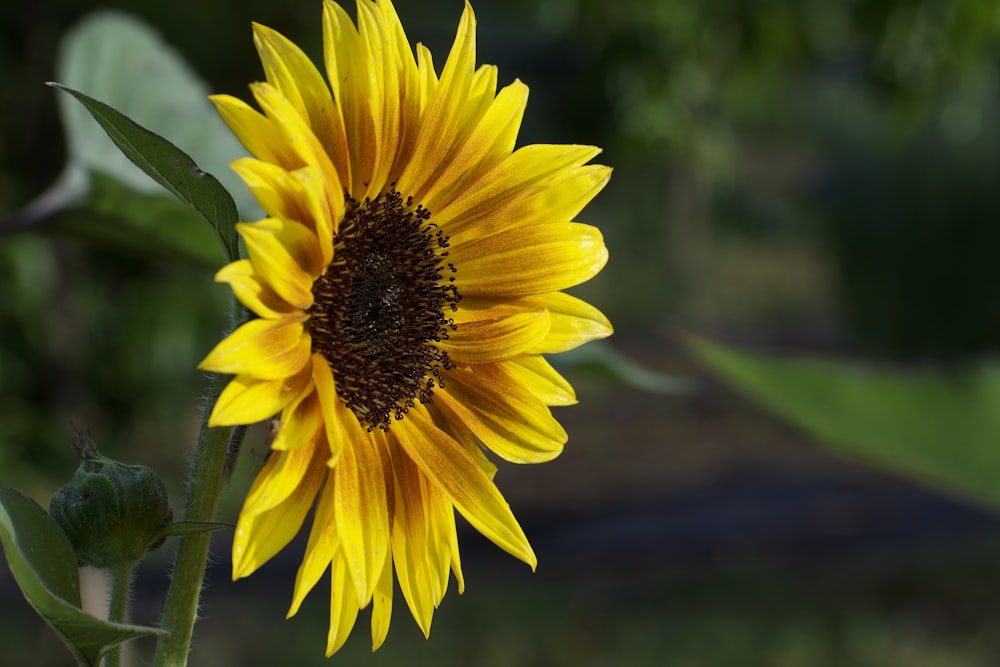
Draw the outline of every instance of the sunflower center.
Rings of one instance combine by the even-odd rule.
[[[448,239],[429,219],[430,213],[393,189],[363,203],[347,198],[347,211],[334,238],[334,259],[313,286],[314,304],[309,310],[313,350],[322,354],[331,367],[338,396],[369,430],[377,427],[387,431],[392,417],[399,420],[416,402],[429,403],[435,387],[443,386],[442,372],[452,367],[448,354],[437,346],[455,326],[452,319],[445,317],[445,310],[455,311],[460,297],[452,275],[445,279],[444,272],[455,273],[454,265],[446,263]]]

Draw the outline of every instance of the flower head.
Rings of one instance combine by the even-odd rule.
[[[225,337],[199,367],[235,376],[212,409],[211,426],[253,423],[280,414],[271,453],[247,495],[233,542],[233,577],[247,576],[287,545],[316,505],[289,616],[329,568],[332,580],[329,655],[343,644],[360,610],[371,604],[373,645],[377,649],[388,632],[394,573],[408,607],[425,636],[453,572],[460,592],[464,588],[454,510],[498,546],[534,567],[537,558],[492,479],[495,468],[484,449],[507,461],[530,463],[553,459],[567,439],[548,407],[575,403],[573,389],[542,357],[612,333],[600,311],[560,291],[593,277],[606,263],[607,252],[598,229],[571,221],[609,179],[609,167],[587,164],[600,150],[584,145],[532,145],[513,150],[528,92],[519,80],[498,91],[495,66],[475,67],[475,18],[468,4],[440,77],[422,44],[413,53],[390,1],[357,0],[357,27],[343,9],[327,0],[323,12],[325,80],[299,48],[271,29],[255,24],[254,38],[268,81],[250,86],[261,113],[230,95],[212,97],[222,117],[254,157],[233,164],[269,217],[238,226],[249,256],[224,267],[217,276],[256,317]]]

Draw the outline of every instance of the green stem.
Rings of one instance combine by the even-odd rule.
[[[108,614],[108,620],[112,622],[121,623],[127,622],[128,606],[134,567],[134,563],[115,565],[109,570],[111,587]],[[120,667],[121,661],[121,646],[120,644],[107,651],[105,659],[105,667]]]
[[[181,537],[165,605],[161,627],[171,632],[159,638],[154,664],[158,667],[176,667],[186,665],[208,557],[211,534],[207,532]],[[230,428],[209,428],[206,421],[222,389],[230,379],[226,376],[214,375],[210,390],[188,485],[188,496],[185,521],[213,521],[225,486],[225,472]]]

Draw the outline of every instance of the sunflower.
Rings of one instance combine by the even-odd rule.
[[[289,543],[315,505],[306,551],[296,577],[290,617],[328,569],[332,579],[328,656],[344,643],[361,609],[371,604],[373,648],[383,643],[389,626],[395,576],[404,599],[425,637],[453,572],[459,592],[464,588],[454,511],[501,548],[535,568],[537,557],[493,480],[496,467],[484,452],[521,464],[546,461],[560,454],[567,436],[548,408],[576,402],[572,388],[543,358],[612,333],[608,320],[594,307],[560,291],[592,278],[608,257],[600,231],[572,220],[608,181],[610,168],[588,163],[600,149],[575,145],[530,145],[513,150],[527,99],[527,87],[517,80],[497,92],[497,67],[475,65],[475,17],[466,4],[453,46],[438,77],[429,51],[419,43],[413,53],[390,1],[357,0],[357,26],[342,8],[327,0],[322,10],[326,81],[300,48],[270,28],[254,24],[253,34],[267,80],[249,87],[262,113],[231,95],[212,96],[223,119],[253,156],[232,164],[269,217],[237,226],[249,256],[227,265],[216,275],[256,317],[234,330],[199,364],[201,369],[233,375],[210,415],[210,426],[247,424],[278,416],[271,451],[245,498],[233,543],[233,579],[248,576]]]

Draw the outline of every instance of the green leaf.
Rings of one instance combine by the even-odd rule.
[[[166,632],[156,628],[106,622],[83,612],[81,608],[76,558],[68,541],[58,526],[38,504],[14,489],[0,486],[0,537],[9,568],[27,601],[67,644],[78,661],[83,665],[96,666],[105,652],[127,640]]]
[[[69,93],[84,105],[125,155],[158,183],[203,216],[215,231],[229,262],[239,258],[238,240],[235,228],[239,215],[231,196],[215,178],[199,169],[190,157],[164,138],[142,127],[110,106],[59,83],[49,84]]]
[[[703,363],[730,386],[811,435],[831,450],[959,495],[1000,505],[1000,366],[985,364],[959,371],[876,368],[812,359],[764,359],[692,336],[688,346]]]
[[[551,362],[561,368],[572,368],[601,379],[613,381],[634,388],[653,393],[668,395],[678,395],[689,394],[695,390],[695,383],[692,379],[669,375],[653,371],[626,358],[604,341],[593,341],[575,349],[552,357]]]
[[[228,164],[247,153],[225,125],[208,99],[209,88],[178,53],[151,28],[136,18],[117,11],[101,10],[90,14],[66,34],[60,46],[55,75],[57,81],[113,107],[155,133],[167,137],[206,171],[215,175],[234,196],[244,219],[259,218],[259,209],[250,193]],[[149,194],[160,192],[159,187],[121,154],[84,108],[65,97],[59,100],[60,112],[67,135],[68,171],[81,172],[103,171],[138,192]]]

